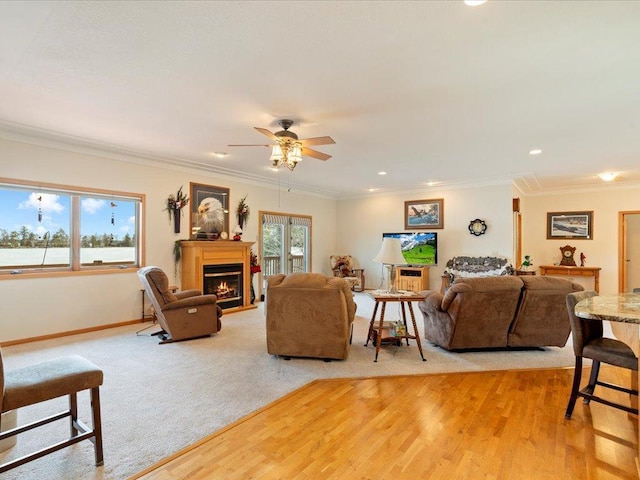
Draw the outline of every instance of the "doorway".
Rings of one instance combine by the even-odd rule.
[[[271,212],[260,212],[260,222],[261,226],[260,237],[261,271],[262,269],[263,280],[273,275],[280,274],[288,274],[296,272],[311,272],[311,216],[295,215]]]
[[[629,293],[640,287],[640,211],[626,211],[624,212],[619,212],[619,293]]]

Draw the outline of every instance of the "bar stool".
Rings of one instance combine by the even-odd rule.
[[[629,394],[637,396],[639,391],[598,380],[600,366],[601,362],[638,372],[638,360],[631,348],[620,340],[604,337],[602,321],[580,318],[575,315],[575,305],[582,300],[597,295],[595,291],[584,291],[567,294],[566,301],[573,338],[573,345],[576,358],[572,390],[565,414],[565,418],[570,419],[578,397],[583,397],[585,404],[594,401],[638,415],[638,409],[599,397],[595,393],[596,386],[600,386]],[[583,358],[588,358],[592,360],[591,372],[588,384],[580,390]]]
[[[0,441],[69,416],[71,435],[68,439],[19,458],[0,465],[0,473],[4,472],[84,440],[90,440],[94,445],[96,466],[103,465],[103,454],[99,391],[99,387],[103,382],[103,372],[93,363],[79,356],[69,356],[5,372],[0,349],[0,409],[2,413],[63,396],[69,395],[69,409],[37,421],[10,429],[0,434]],[[77,393],[84,390],[90,390],[93,430],[77,418]]]

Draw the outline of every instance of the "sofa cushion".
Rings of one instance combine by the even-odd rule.
[[[518,311],[510,328],[509,337],[509,346],[518,347],[541,346],[556,346],[561,347],[566,344],[571,330],[566,304],[566,294],[584,290],[582,286],[567,279],[549,276],[522,276],[524,286]]]
[[[520,277],[510,276],[506,277],[489,277],[467,278],[457,278],[444,296],[442,302],[442,310],[446,311],[453,300],[459,293],[468,292],[477,292],[512,291],[519,291],[523,288],[523,283]]]
[[[567,279],[551,276],[542,275],[538,276],[524,276],[520,277],[524,284],[524,288],[527,290],[561,290],[570,293],[584,290],[579,285]]]

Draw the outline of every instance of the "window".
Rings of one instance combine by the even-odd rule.
[[[28,182],[0,178],[0,202],[2,214],[0,218],[0,275],[13,275],[33,273],[136,268],[141,265],[141,235],[143,195],[115,192],[108,192],[54,185],[35,185]]]

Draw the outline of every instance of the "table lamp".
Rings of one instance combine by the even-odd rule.
[[[385,237],[379,252],[373,259],[373,261],[384,264],[388,267],[389,271],[388,293],[394,294],[398,292],[395,286],[395,269],[396,265],[401,265],[407,263],[402,253],[401,244],[400,239],[394,238],[389,238]]]

